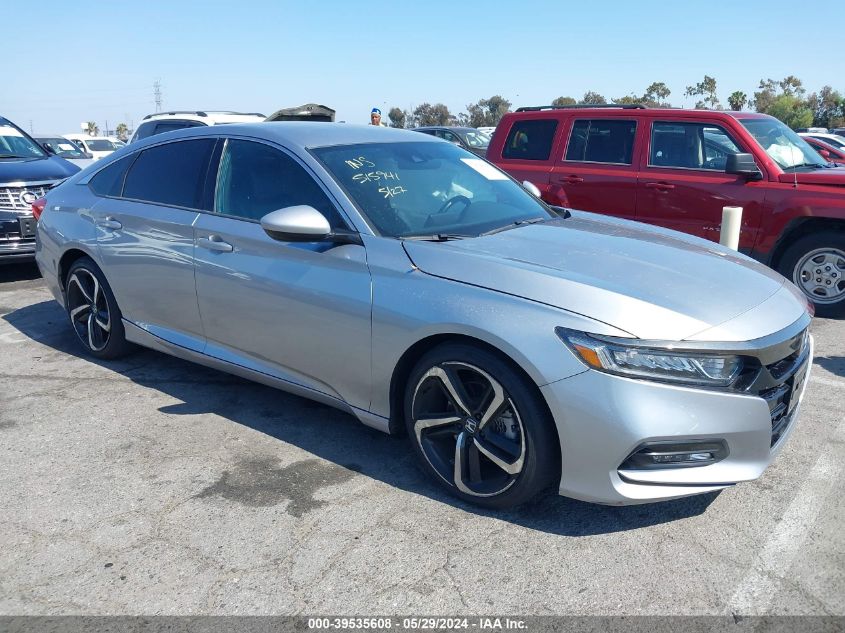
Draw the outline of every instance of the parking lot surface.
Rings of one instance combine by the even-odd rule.
[[[845,506],[842,483],[845,466],[845,321],[815,319],[816,360],[798,425],[787,446],[761,479],[711,495],[651,505],[616,508],[588,504],[550,495],[509,513],[482,511],[451,498],[421,474],[406,439],[384,436],[334,409],[145,349],[121,361],[99,362],[83,356],[63,313],[43,285],[34,266],[15,265],[0,270],[0,614],[609,614],[845,614]]]

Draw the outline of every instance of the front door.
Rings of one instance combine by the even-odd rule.
[[[260,226],[259,219],[273,210],[301,204],[313,206],[326,216],[333,228],[348,228],[335,206],[311,174],[292,156],[273,146],[249,140],[227,139],[221,158],[215,193],[214,213],[202,214],[196,224],[196,277],[198,301],[207,339],[206,354],[259,371],[342,399],[363,410],[369,406],[371,335],[371,280],[363,245],[335,245],[324,242],[303,243],[281,242],[270,238]]]
[[[723,127],[711,123],[690,121],[672,122],[653,121],[651,130],[646,163],[641,170],[637,203],[637,220],[669,228],[718,242],[720,238],[723,206],[738,206],[743,208],[739,245],[742,250],[751,250],[756,240],[764,205],[764,187],[759,183],[746,181],[745,177],[724,173],[728,154],[747,152]]]

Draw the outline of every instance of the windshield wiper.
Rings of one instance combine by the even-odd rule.
[[[495,234],[507,230],[521,226],[538,223],[546,221],[547,218],[536,218],[528,220],[518,220],[509,224],[481,233],[480,236],[485,236]]]
[[[783,167],[784,171],[805,167],[822,168],[826,166],[822,164],[808,163],[801,163],[800,164],[792,165],[784,168]]]
[[[438,233],[433,234],[413,235],[400,237],[400,239],[410,241],[423,241],[444,242],[454,240],[466,239],[473,236],[460,234]]]
[[[27,156],[22,156],[14,154],[0,154],[0,159],[5,158],[30,158]]]

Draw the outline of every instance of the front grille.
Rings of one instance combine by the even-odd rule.
[[[34,194],[39,198],[44,196],[53,184],[40,184],[38,185],[10,186],[0,186],[0,209],[20,211],[31,211],[31,204],[25,203],[21,198],[25,192],[30,192]]]
[[[763,366],[755,382],[749,390],[765,400],[769,406],[771,421],[771,436],[770,447],[776,445],[788,428],[794,416],[795,407],[803,389],[803,383],[809,361],[809,348],[807,331],[805,330],[791,341],[789,353],[782,358]]]

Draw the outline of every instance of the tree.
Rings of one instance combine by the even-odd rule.
[[[89,136],[97,136],[99,133],[99,129],[96,122],[90,121],[86,123],[87,128],[86,131]]]
[[[397,128],[404,128],[406,121],[406,113],[401,109],[397,107],[394,107],[389,110],[388,116],[390,120],[390,127]]]
[[[780,120],[788,126],[793,129],[812,126],[813,121],[813,111],[808,107],[806,102],[798,97],[791,94],[782,94],[774,99],[766,113]]]
[[[748,103],[747,95],[741,91],[734,91],[728,98],[728,102],[730,109],[734,111],[738,111],[742,110],[744,106]]]
[[[473,127],[485,127],[483,126],[495,127],[506,113],[510,111],[511,102],[498,95],[495,95],[487,99],[481,99],[477,103],[467,105],[467,113],[459,115],[458,120],[463,124]]]
[[[115,131],[118,138],[123,141],[126,141],[128,136],[128,126],[124,123],[119,123],[116,127]]]
[[[778,83],[784,95],[801,97],[805,92],[801,80],[791,75],[778,82]]]
[[[807,100],[807,104],[812,110],[814,115],[813,124],[815,126],[831,128],[842,126],[845,121],[845,98],[837,91],[833,90],[831,86],[824,86],[818,94],[812,93]]]
[[[646,88],[646,90],[639,102],[643,103],[649,107],[671,107],[667,100],[672,91],[662,82],[654,82]]]
[[[566,96],[562,96],[553,100],[550,104],[553,106],[577,105],[577,102],[574,98]]]
[[[449,124],[453,118],[446,105],[440,103],[432,105],[426,102],[417,107],[413,112],[417,126],[444,126]]]
[[[687,86],[685,92],[685,96],[700,96],[703,98],[696,102],[696,108],[720,109],[721,106],[717,94],[717,83],[715,78],[705,75],[703,81],[691,86]]]
[[[766,113],[771,106],[777,96],[778,88],[778,83],[771,79],[761,79],[758,86],[758,91],[754,93],[754,100],[753,104],[756,111],[762,113]]]
[[[599,105],[607,103],[605,97],[598,93],[591,91],[587,91],[584,95],[582,99],[582,103],[592,105]]]

